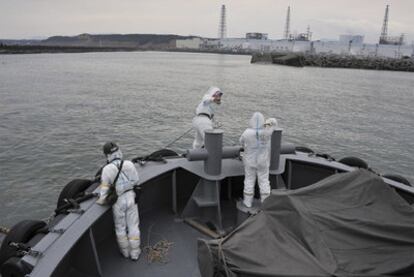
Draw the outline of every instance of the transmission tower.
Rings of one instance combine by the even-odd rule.
[[[219,28],[219,38],[222,39],[227,37],[226,18],[226,9],[225,5],[222,5],[221,8],[221,12]]]
[[[288,6],[286,20],[285,28],[284,33],[284,39],[288,39],[290,34],[290,6]]]
[[[312,39],[312,33],[310,29],[310,27],[308,24],[307,29],[307,38],[310,42]]]
[[[388,25],[389,9],[389,5],[386,5],[386,8],[383,22],[381,34],[380,39],[380,43],[385,43],[387,41],[388,33]]]

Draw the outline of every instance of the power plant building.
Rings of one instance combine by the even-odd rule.
[[[176,42],[176,48],[181,49],[199,49],[203,43],[204,40],[203,39],[198,37],[193,37],[195,38],[183,39],[177,39]]]
[[[246,33],[245,38],[227,38],[226,8],[223,4],[221,8],[218,39],[211,39],[195,37],[176,41],[176,48],[181,49],[191,49],[222,50],[237,53],[242,53],[261,52],[265,53],[276,52],[299,52],[317,54],[339,54],[344,55],[377,56],[399,58],[405,56],[414,56],[414,45],[403,45],[403,36],[396,38],[388,36],[388,28],[389,6],[386,7],[386,10],[379,43],[373,44],[364,43],[364,35],[344,34],[339,36],[339,40],[333,41],[311,40],[312,34],[308,25],[306,33],[292,34],[290,30],[291,9],[288,7],[283,39],[277,40],[268,39],[268,33],[252,32]]]
[[[268,38],[268,34],[266,33],[260,33],[254,32],[252,33],[246,33],[246,39],[250,39],[267,40]]]

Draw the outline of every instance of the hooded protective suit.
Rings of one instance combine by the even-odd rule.
[[[262,201],[270,195],[269,171],[270,161],[270,149],[271,145],[270,142],[273,128],[265,129],[264,126],[264,118],[262,114],[258,112],[255,112],[250,120],[250,127],[244,131],[240,138],[240,142],[244,148],[244,153],[243,160],[245,168],[244,193],[244,199],[243,203],[248,207],[251,207],[254,195],[254,188],[257,176]]]
[[[135,193],[133,190],[133,186],[137,184],[139,180],[138,174],[135,167],[131,161],[125,160],[123,163],[122,170],[115,185],[116,192],[118,196],[117,202],[112,206],[115,229],[117,239],[120,250],[124,257],[128,258],[129,257],[134,260],[138,259],[141,252],[140,243],[139,217],[137,204],[135,202]],[[118,150],[111,154],[107,155],[108,164],[103,168],[101,177],[100,196],[97,202],[100,203],[104,203],[110,185],[112,185],[118,173],[122,158],[122,154],[120,150]]]
[[[210,87],[205,95],[204,95],[202,100],[196,109],[196,115],[193,119],[192,124],[194,129],[196,133],[195,135],[195,139],[193,143],[193,149],[198,149],[203,147],[204,145],[205,130],[213,129],[213,125],[214,109],[217,105],[214,101],[214,95],[217,94],[223,95],[219,88],[215,87]]]
[[[277,128],[278,127],[278,123],[276,118],[268,118],[267,120],[266,118],[265,124],[266,128],[272,128],[273,130]]]

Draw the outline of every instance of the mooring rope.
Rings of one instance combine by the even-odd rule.
[[[152,229],[156,222],[152,223],[148,230],[147,244],[144,248],[145,253],[146,251],[147,256],[147,260],[149,264],[153,263],[154,262],[165,263],[169,263],[168,256],[170,249],[174,243],[169,241],[161,235],[159,234],[157,235],[160,235],[162,239],[153,245],[150,245],[150,240],[151,234],[156,234],[158,233],[152,232]]]
[[[158,262],[161,263],[168,263],[168,254],[170,249],[174,242],[170,242],[166,240],[162,240],[160,241],[159,241],[155,244],[153,246],[149,245],[145,247],[144,248],[147,254],[147,259],[148,263]]]
[[[181,135],[177,138],[175,139],[171,142],[164,146],[163,149],[170,147],[172,145],[188,134],[189,132],[193,130],[193,127],[192,127],[187,130]]]

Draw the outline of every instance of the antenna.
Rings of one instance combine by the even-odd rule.
[[[307,37],[310,42],[312,38],[312,33],[310,29],[310,25],[308,25],[307,28]]]
[[[227,37],[226,22],[226,9],[225,5],[222,5],[221,8],[221,12],[219,28],[219,38],[222,39]]]
[[[288,6],[286,20],[285,28],[284,33],[284,39],[288,39],[290,34],[290,6]]]
[[[388,33],[388,27],[389,9],[389,5],[386,5],[386,8],[383,22],[381,34],[380,39],[380,43],[385,42],[387,41]]]

